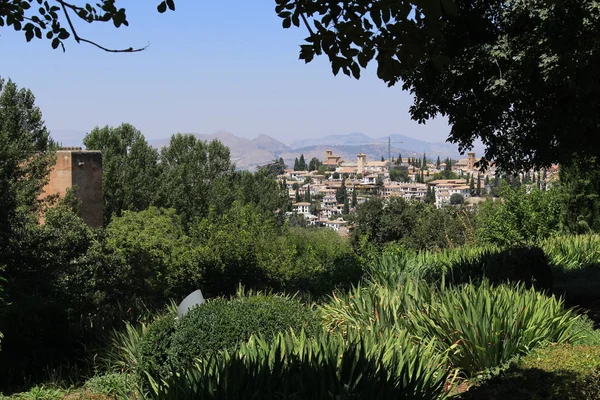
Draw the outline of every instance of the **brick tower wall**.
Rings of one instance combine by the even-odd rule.
[[[77,187],[77,196],[80,201],[80,216],[90,227],[101,227],[103,224],[103,195],[102,178],[103,174],[102,163],[102,153],[99,151],[71,151],[72,165],[72,185]]]

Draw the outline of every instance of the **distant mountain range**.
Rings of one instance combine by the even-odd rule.
[[[288,166],[292,167],[295,159],[303,153],[307,162],[313,157],[324,160],[326,150],[331,150],[345,160],[355,161],[358,153],[366,153],[369,160],[379,160],[382,156],[388,159],[388,140],[391,140],[392,157],[397,157],[399,153],[404,157],[414,156],[421,157],[425,153],[430,160],[439,157],[463,158],[458,151],[457,146],[449,143],[433,143],[397,134],[386,137],[373,138],[362,133],[355,133],[336,135],[329,135],[318,138],[311,138],[296,140],[287,145],[267,135],[260,135],[253,139],[249,139],[237,136],[229,132],[220,131],[213,134],[194,134],[198,139],[205,140],[217,139],[230,148],[232,160],[238,169],[255,170],[258,166],[266,164],[276,159],[283,158]],[[81,140],[73,140],[73,131],[53,131],[52,136],[58,140],[62,139],[63,145],[81,145]],[[170,139],[148,140],[151,145],[158,148],[168,145]],[[483,149],[474,149],[481,154]],[[67,136],[72,140],[64,140]]]

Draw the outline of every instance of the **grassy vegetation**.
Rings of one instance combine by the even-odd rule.
[[[525,400],[592,400],[600,398],[600,347],[582,345],[574,346],[573,345],[550,346],[535,350],[499,376],[478,383],[459,397],[464,400],[504,399]]]
[[[581,256],[580,251],[590,251],[600,244],[600,236],[589,236],[548,239],[535,248],[506,251],[494,246],[461,248],[434,253],[417,253],[390,245],[376,262],[367,267],[362,281],[348,290],[340,290],[315,306],[306,305],[291,297],[240,292],[231,299],[213,299],[176,322],[173,304],[166,313],[137,324],[129,324],[114,333],[110,348],[96,361],[97,373],[79,389],[58,389],[52,386],[40,386],[12,397],[21,399],[88,398],[218,399],[225,398],[321,398],[325,396],[353,397],[440,399],[457,396],[463,399],[600,399],[600,331],[594,329],[594,321],[567,306],[562,298],[536,288],[539,276],[551,268],[557,288],[565,284],[564,277],[591,269],[600,269],[600,257],[594,254]]]

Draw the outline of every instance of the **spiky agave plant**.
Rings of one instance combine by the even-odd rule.
[[[328,302],[320,305],[319,309],[325,325],[328,330],[345,332],[354,328],[359,330],[376,331],[392,328],[403,328],[407,325],[405,320],[410,310],[419,310],[432,299],[437,289],[417,279],[408,279],[394,285],[373,283],[355,286],[347,293],[333,294]]]
[[[593,234],[587,235],[564,235],[552,237],[542,241],[541,246],[553,266],[559,270],[566,271],[581,269],[591,266],[596,266],[600,265],[600,235]]]
[[[114,372],[125,373],[135,375],[138,371],[140,364],[140,346],[144,337],[149,329],[149,325],[142,322],[135,324],[126,322],[122,329],[113,329],[112,336],[110,343],[104,354],[100,356],[100,360],[104,365],[108,371]]]
[[[577,333],[572,329],[577,317],[574,311],[565,308],[563,300],[555,297],[548,297],[531,289],[526,289],[521,285],[509,285],[493,286],[486,282],[480,284],[470,284],[448,289],[436,294],[435,298],[425,308],[409,310],[406,320],[409,331],[420,337],[437,338],[442,351],[454,346],[450,356],[451,362],[468,376],[480,371],[501,365],[516,356],[525,354],[538,345],[551,342],[560,343],[570,340],[576,340]]]
[[[190,398],[215,399],[319,399],[323,398],[344,399],[369,398],[420,399],[441,399],[446,397],[448,382],[453,382],[454,372],[448,368],[446,353],[440,353],[433,341],[415,342],[409,333],[402,330],[387,334],[380,334],[351,330],[345,335],[338,333],[325,334],[317,338],[309,338],[303,332],[279,334],[273,341],[255,336],[237,351],[223,352],[198,361],[195,367],[184,372],[175,374],[166,381],[154,382],[148,397],[158,399],[186,399]]]

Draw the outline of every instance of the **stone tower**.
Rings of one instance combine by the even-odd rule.
[[[357,173],[363,174],[366,164],[366,155],[362,153],[361,153],[357,155]]]
[[[475,152],[469,152],[468,154],[467,165],[467,169],[468,171],[472,171],[475,168],[474,165],[476,161],[475,154]]]
[[[76,194],[80,202],[80,216],[90,227],[101,227],[103,223],[103,191],[102,180],[103,176],[102,161],[102,153],[98,151],[85,151],[80,148],[66,147],[56,152],[56,164],[51,170],[48,183],[43,190],[42,197],[58,194],[59,198],[63,198],[70,187],[77,186]]]

